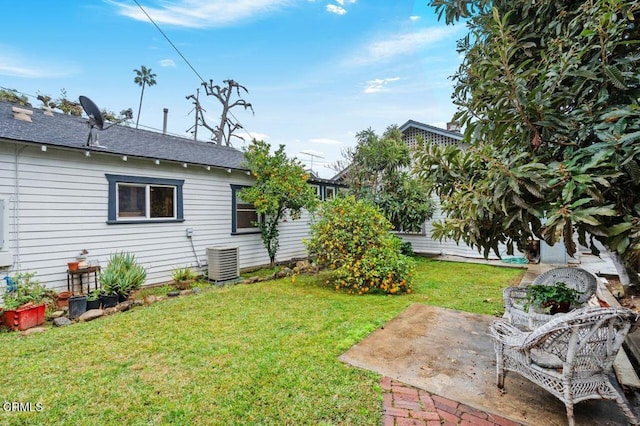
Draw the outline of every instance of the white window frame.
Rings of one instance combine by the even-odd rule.
[[[148,184],[144,184],[121,182],[116,183],[116,212],[118,220],[173,220],[177,219],[177,190],[176,186],[170,185]],[[121,216],[120,213],[119,199],[120,189],[121,186],[132,187],[145,187],[145,210],[143,216]],[[173,193],[173,211],[171,216],[161,217],[151,217],[151,187],[166,188],[171,188]]]

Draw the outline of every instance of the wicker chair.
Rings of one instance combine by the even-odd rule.
[[[616,308],[584,307],[565,314],[556,315],[553,319],[535,330],[526,332],[502,320],[495,321],[490,328],[495,345],[497,364],[497,385],[502,389],[504,385],[505,370],[518,373],[551,393],[565,404],[569,425],[573,426],[575,421],[573,411],[574,404],[589,399],[614,399],[631,424],[638,425],[637,419],[632,412],[624,395],[616,389],[609,379],[613,362],[627,334],[635,327],[638,316],[636,312],[626,309]]]
[[[563,282],[570,288],[576,289],[580,294],[577,300],[577,303],[572,309],[580,307],[587,303],[591,297],[595,294],[597,287],[597,282],[596,277],[584,269],[578,268],[554,268],[539,275],[533,280],[532,285],[554,285],[559,282]],[[533,329],[551,320],[554,316],[549,314],[532,312],[531,306],[527,309],[527,300],[529,290],[525,287],[508,287],[503,292],[505,311],[504,318],[515,325],[524,328]]]

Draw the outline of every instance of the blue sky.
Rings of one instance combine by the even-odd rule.
[[[444,127],[455,111],[450,99],[452,84],[449,78],[456,70],[460,60],[454,48],[464,29],[461,25],[453,27],[440,23],[426,1],[392,0],[139,0],[140,4],[205,80],[213,79],[215,85],[231,78],[249,89],[244,98],[253,104],[255,115],[240,108],[233,111],[251,137],[263,139],[273,146],[285,144],[288,153],[309,165],[311,157],[302,153],[315,153],[313,168],[323,177],[331,177],[334,171],[325,166],[341,159],[341,151],[355,145],[355,133],[370,127],[380,134],[390,124],[402,124],[409,119]],[[133,81],[136,69],[145,64],[156,75],[157,85],[146,88],[140,124],[161,130],[163,108],[169,108],[168,132],[191,138],[187,130],[194,124],[193,106],[185,97],[200,88],[201,81],[132,0],[54,1],[27,0],[3,5],[0,35],[0,87],[14,89],[29,95],[46,94],[56,99],[64,88],[71,100],[85,94],[100,107],[116,112],[131,107],[136,115],[141,90]],[[210,125],[217,121],[221,109],[217,99],[200,95]],[[198,139],[207,140],[211,134],[201,127]],[[235,138],[234,146],[241,149],[244,143]],[[41,106],[37,99],[31,99],[33,106]]]

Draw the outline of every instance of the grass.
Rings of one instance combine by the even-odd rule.
[[[200,294],[168,300],[97,320],[26,337],[13,333],[0,333],[0,345],[4,350],[0,362],[0,387],[4,401],[42,403],[42,411],[23,413],[0,412],[0,423],[5,424],[297,424],[379,424],[381,401],[378,375],[344,365],[337,360],[338,356],[414,302],[423,303],[487,314],[498,314],[502,311],[501,289],[521,279],[523,270],[477,265],[448,263],[419,259],[414,294],[402,296],[353,296],[336,292],[324,283],[328,276],[298,276],[295,284],[285,279],[254,284],[212,288]]]

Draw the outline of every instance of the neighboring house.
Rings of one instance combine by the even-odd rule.
[[[38,279],[50,288],[63,291],[67,285],[67,262],[72,261],[82,249],[89,250],[88,259],[105,266],[110,254],[122,251],[132,252],[147,271],[147,285],[170,281],[172,268],[184,266],[206,269],[208,247],[239,246],[239,267],[244,268],[269,264],[269,259],[258,231],[251,223],[257,216],[254,209],[236,196],[241,187],[253,185],[253,179],[242,165],[243,153],[233,148],[122,126],[114,126],[102,131],[93,130],[100,140],[88,142],[89,128],[87,119],[0,102],[0,278],[19,272],[35,272]],[[289,220],[281,225],[279,261],[307,256],[302,241],[308,234],[308,218],[295,221]],[[333,195],[339,186],[330,180],[313,179],[320,198]]]
[[[433,217],[423,225],[421,233],[409,234],[404,233],[398,235],[405,241],[411,242],[413,249],[416,253],[433,254],[452,255],[475,258],[483,258],[483,254],[463,243],[457,244],[452,240],[446,240],[440,241],[432,239],[432,221],[445,219],[444,214],[440,211],[438,198],[434,196],[433,200],[436,208]],[[462,149],[464,146],[461,141],[463,137],[456,126],[450,123],[447,126],[447,130],[415,121],[410,119],[399,128],[403,134],[403,140],[410,147],[414,149],[417,145],[419,137],[423,140],[445,145],[459,145]],[[490,253],[490,259],[497,259],[494,253]]]

